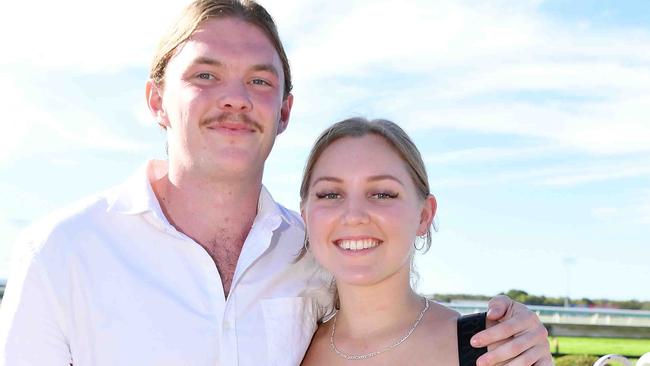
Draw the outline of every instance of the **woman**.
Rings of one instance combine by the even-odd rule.
[[[305,242],[320,264],[334,275],[336,283],[336,314],[328,321],[320,325],[303,360],[303,365],[458,365],[461,357],[460,365],[473,364],[481,353],[467,344],[470,335],[484,327],[485,319],[464,324],[471,334],[462,337],[460,349],[456,338],[459,315],[454,311],[420,296],[410,286],[413,258],[416,247],[428,249],[431,242],[430,228],[436,212],[436,200],[430,192],[425,168],[418,150],[402,129],[392,122],[382,120],[368,121],[357,117],[334,124],[320,136],[310,154],[301,186],[301,213],[307,226],[308,238]]]

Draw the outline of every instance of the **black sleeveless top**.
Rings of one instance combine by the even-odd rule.
[[[475,366],[478,357],[487,352],[487,347],[477,348],[472,347],[470,343],[470,338],[477,333],[485,329],[486,325],[486,313],[478,313],[460,316],[457,322],[457,336],[458,342],[459,364],[461,366]]]

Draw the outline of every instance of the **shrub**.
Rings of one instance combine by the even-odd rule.
[[[592,366],[598,359],[598,357],[591,356],[585,355],[568,355],[557,358],[555,364],[557,366]]]

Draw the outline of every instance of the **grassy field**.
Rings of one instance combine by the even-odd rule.
[[[556,340],[559,344],[557,352],[565,354],[579,354],[602,355],[612,353],[638,357],[650,351],[650,339],[626,339],[604,338],[561,337],[550,337],[551,351],[556,353]]]

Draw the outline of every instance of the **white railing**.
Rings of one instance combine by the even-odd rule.
[[[587,325],[610,326],[639,327],[650,327],[650,311],[611,309],[587,308],[569,308],[553,306],[528,306],[529,309],[536,312],[542,322],[548,324],[566,324]],[[487,308],[487,303],[475,303],[453,302],[443,304],[463,313],[469,313],[485,311]]]

